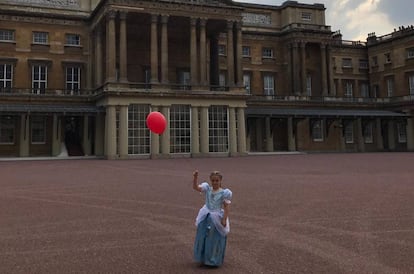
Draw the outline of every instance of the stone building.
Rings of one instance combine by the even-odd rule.
[[[240,3],[226,0],[177,0],[173,1],[115,0],[3,0],[0,5],[0,157],[95,155],[107,158],[233,156],[244,155],[251,151],[406,151],[414,148],[412,101],[414,90],[414,30],[410,27],[401,28],[393,33],[379,38],[371,33],[366,42],[343,40],[339,32],[333,32],[325,22],[325,7],[320,4],[309,5],[291,1],[275,6]],[[159,111],[167,117],[168,127],[162,135],[151,133],[144,122],[151,111]]]

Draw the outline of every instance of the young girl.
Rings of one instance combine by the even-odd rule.
[[[211,172],[210,177],[211,187],[206,181],[199,185],[198,184],[198,171],[196,170],[193,174],[193,190],[204,193],[205,197],[205,204],[199,211],[196,221],[197,231],[194,246],[194,257],[196,261],[202,264],[212,266],[219,266],[223,263],[227,239],[227,235],[230,230],[230,226],[228,217],[229,213],[229,206],[231,202],[232,192],[228,189],[224,189],[221,187],[222,175],[217,171]]]

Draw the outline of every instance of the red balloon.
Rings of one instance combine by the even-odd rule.
[[[167,124],[167,123],[166,119],[162,113],[155,111],[150,113],[149,114],[146,119],[146,123],[148,128],[154,133],[158,134],[162,134],[166,128]]]

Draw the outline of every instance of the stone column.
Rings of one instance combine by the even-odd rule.
[[[116,80],[116,36],[115,25],[116,11],[110,10],[107,15],[106,32],[106,82],[115,82]]]
[[[128,82],[127,71],[127,58],[128,60],[127,53],[127,23],[126,25],[127,12],[120,12],[120,45],[119,54],[120,58],[119,63],[120,63],[119,78],[120,82]]]
[[[407,150],[410,151],[414,151],[414,119],[412,118],[407,118],[407,128],[406,126],[407,134]]]
[[[170,154],[170,129],[169,122],[167,124],[166,128],[164,132],[161,136],[161,152],[163,156],[169,156]],[[166,117],[167,121],[168,121],[169,121],[169,111],[170,107],[168,106],[163,106],[162,109],[162,114]]]
[[[168,60],[169,56],[168,51],[168,21],[169,17],[167,15],[163,15],[161,18],[161,25],[162,23],[161,32],[161,83],[166,84],[169,82],[169,74],[168,67],[169,65]]]
[[[237,145],[237,138],[236,119],[235,108],[233,107],[229,107],[229,127],[230,155],[233,156],[237,155],[237,150],[238,152]]]
[[[332,49],[330,45],[328,48],[328,56],[329,70],[328,68],[329,85],[328,96],[336,96],[334,86],[335,86],[334,79],[334,65],[332,59]]]
[[[55,112],[53,115],[52,142],[52,156],[57,156],[60,154],[61,150],[61,134],[60,121],[58,116]]]
[[[196,155],[200,153],[200,142],[199,137],[200,139],[199,132],[199,122],[198,107],[193,106],[191,109],[191,143],[192,147],[191,149],[192,155]]]
[[[209,153],[209,135],[208,116],[208,107],[203,106],[202,108],[201,106],[200,119],[200,144],[201,154],[205,154]]]
[[[299,63],[298,48],[298,44],[299,43],[295,42],[293,43],[292,44],[292,51],[293,75],[293,84],[292,84],[295,96],[296,95],[300,95],[300,90],[299,71],[299,67],[298,69]]]
[[[116,144],[117,142],[116,137],[117,139],[116,130],[116,110],[115,106],[109,105],[107,106],[106,107],[105,128],[105,155],[107,159],[112,159],[116,158]]]
[[[91,154],[91,144],[89,126],[89,117],[86,113],[83,117],[83,132],[82,145],[85,156],[87,156]]]
[[[322,78],[322,94],[323,96],[327,96],[328,94],[328,85],[327,78],[328,80],[327,73],[327,68],[326,49],[326,45],[323,43],[322,42],[320,46],[321,52],[321,65],[322,72],[321,70]]]
[[[160,141],[159,141],[160,139],[158,134],[154,133],[151,130],[150,134],[151,142],[151,158],[153,158],[153,159],[158,157],[160,153],[160,144],[159,146]],[[151,111],[159,111],[158,107],[156,106],[152,106]]]
[[[190,36],[191,34],[190,41],[190,67],[191,81],[191,85],[194,86],[198,84],[197,69],[197,32],[196,28],[197,24],[197,19],[195,18],[190,18]]]
[[[270,117],[267,116],[265,119],[265,125],[266,143],[266,151],[269,152],[273,152],[274,150],[273,135],[271,125],[271,121]]]
[[[30,154],[30,148],[29,150],[30,144],[30,116],[27,114],[21,114],[20,125],[20,141],[19,156],[22,157],[28,157]]]
[[[288,117],[287,121],[288,123],[288,151],[295,151],[297,150],[296,145],[296,138],[295,133],[296,129],[294,127],[296,126],[293,121],[293,117]]]
[[[105,129],[104,125],[105,123],[104,119],[104,114],[100,113],[98,113],[95,118],[95,145],[94,149],[96,157],[97,156],[103,156],[104,154],[104,143]]]
[[[376,140],[377,148],[379,151],[383,151],[384,149],[383,139],[382,132],[381,124],[381,120],[380,118],[376,118],[376,123],[375,127],[376,131]]]
[[[229,88],[234,86],[234,56],[233,31],[233,26],[234,22],[232,21],[228,21],[227,24],[227,80]]]
[[[206,57],[207,59],[206,42],[206,24],[207,20],[205,19],[200,19],[200,84],[204,86],[207,85],[207,62]]]
[[[358,151],[361,152],[365,152],[365,142],[363,133],[362,120],[363,119],[359,118],[357,120],[357,143]]]
[[[156,14],[152,14],[151,17],[151,83],[154,84],[158,84],[158,34],[157,30],[158,26],[158,15]]]
[[[246,143],[247,139],[246,132],[245,109],[242,107],[238,107],[240,108],[237,108],[237,123],[238,134],[237,139],[238,143],[237,145],[239,154],[246,154],[247,152],[246,147]]]
[[[95,44],[95,82],[96,86],[101,86],[102,84],[102,35],[102,31],[100,26],[98,25],[96,28],[95,33],[96,37]]]
[[[255,120],[256,141],[256,147],[257,151],[259,152],[263,151],[263,135],[262,118],[258,118],[256,119]]]
[[[305,96],[307,95],[306,86],[307,81],[306,64],[306,42],[302,41],[300,45],[301,51],[301,79],[302,95]]]
[[[236,44],[237,48],[236,55],[236,61],[237,81],[237,85],[238,87],[242,87],[243,85],[243,71],[242,66],[243,68],[242,62],[243,58],[242,57],[242,42],[243,44],[242,35],[242,22],[238,22],[236,23],[237,37]]]
[[[121,159],[125,159],[128,158],[128,105],[122,105],[120,106],[119,119],[119,155]]]

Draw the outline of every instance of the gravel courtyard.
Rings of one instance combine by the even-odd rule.
[[[414,153],[395,153],[267,155],[232,158],[193,158],[146,160],[93,160],[1,161],[0,169],[0,273],[247,273],[414,273]],[[233,194],[230,216],[231,231],[229,235],[224,265],[219,268],[201,267],[192,261],[192,248],[195,232],[194,220],[203,202],[202,196],[192,189],[192,172],[198,168],[201,179],[207,179],[211,170],[219,170],[224,174],[223,186],[232,190]]]

